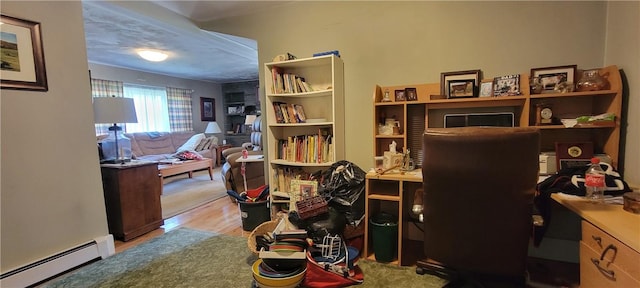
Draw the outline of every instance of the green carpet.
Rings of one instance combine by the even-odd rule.
[[[258,258],[248,250],[246,238],[221,235],[184,228],[180,228],[162,235],[140,245],[108,258],[85,266],[46,284],[45,287],[252,287],[251,264]],[[359,287],[443,287],[444,281],[433,276],[416,274],[414,268],[395,266],[362,260],[358,262],[364,273],[364,283]]]

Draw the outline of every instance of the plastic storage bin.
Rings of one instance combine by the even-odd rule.
[[[250,231],[254,230],[257,226],[265,222],[270,220],[269,201],[251,202],[246,202],[238,201],[241,213],[242,226],[244,231]]]

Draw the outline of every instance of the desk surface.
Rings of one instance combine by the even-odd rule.
[[[422,173],[421,169],[416,169],[402,174],[398,172],[390,172],[380,175],[373,171],[368,171],[365,177],[369,179],[392,180],[399,181],[422,182]]]
[[[247,156],[249,157],[245,158],[240,157],[236,159],[236,162],[242,163],[245,162],[263,162],[264,160],[264,156],[262,155],[249,155]]]
[[[635,214],[623,210],[622,205],[610,204],[593,204],[584,199],[580,199],[574,196],[555,193],[551,195],[554,200],[578,214],[580,217],[589,222],[640,253],[640,214]]]

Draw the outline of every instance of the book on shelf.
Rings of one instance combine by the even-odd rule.
[[[299,104],[289,104],[285,102],[276,101],[272,102],[274,109],[275,118],[277,123],[303,123],[306,121],[306,117],[303,106]]]
[[[281,68],[277,67],[271,67],[271,73],[272,83],[271,92],[275,94],[300,93],[310,92],[315,90],[306,82],[305,78],[295,74],[289,73],[285,73]]]
[[[285,139],[278,139],[276,145],[276,158],[290,162],[309,163],[324,163],[333,161],[332,144],[332,137],[326,129],[318,129],[318,133],[316,134],[289,136]]]

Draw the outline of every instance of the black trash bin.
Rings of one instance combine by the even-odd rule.
[[[249,202],[238,201],[241,213],[242,226],[244,231],[250,231],[254,230],[257,226],[265,222],[270,220],[269,201]]]
[[[397,253],[398,224],[395,216],[387,213],[379,213],[370,218],[370,222],[373,241],[373,248],[376,260],[379,262],[392,262]]]

